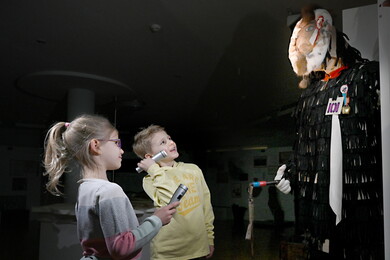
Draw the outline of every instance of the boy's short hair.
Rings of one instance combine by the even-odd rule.
[[[160,132],[165,131],[164,127],[157,125],[153,125],[153,124],[143,129],[137,133],[134,137],[133,150],[136,155],[142,159],[143,159],[146,153],[150,152],[151,148],[151,144],[150,141],[154,134]]]

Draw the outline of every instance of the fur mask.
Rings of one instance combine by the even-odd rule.
[[[314,10],[315,19],[307,22],[306,21],[305,17],[298,21],[293,31],[290,42],[289,49],[289,58],[294,71],[299,76],[306,76],[313,71],[324,69],[326,54],[329,53],[332,58],[336,58],[336,31],[332,23],[332,18],[329,13],[329,12],[324,9],[318,9]]]

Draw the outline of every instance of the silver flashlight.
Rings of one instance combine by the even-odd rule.
[[[183,196],[184,196],[188,189],[188,187],[182,184],[180,184],[173,195],[169,203],[167,204],[170,204],[177,201],[180,201]]]
[[[161,160],[166,157],[167,157],[167,155],[166,151],[163,150],[153,156],[152,159],[156,162],[160,161]],[[136,171],[139,173],[143,171],[144,170],[139,167],[138,168],[137,166]]]

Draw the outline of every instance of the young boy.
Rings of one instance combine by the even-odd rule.
[[[163,227],[151,243],[151,255],[153,260],[174,260],[185,260],[203,257],[209,258],[213,255],[214,247],[214,225],[213,227],[214,216],[210,199],[210,192],[200,168],[194,164],[179,162],[174,161],[179,155],[176,144],[166,132],[163,127],[156,125],[151,125],[135,135],[134,139],[133,150],[142,160],[138,163],[138,167],[146,171],[147,173],[143,180],[143,187],[145,191],[154,202],[155,206],[159,208],[168,204],[172,196],[179,185],[183,184],[188,187],[188,191],[183,197],[180,204],[169,225]],[[151,158],[163,149],[168,155],[157,163]]]

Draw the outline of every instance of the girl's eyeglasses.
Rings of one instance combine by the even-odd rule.
[[[111,141],[115,143],[120,149],[121,147],[121,139],[97,139],[100,141]]]

